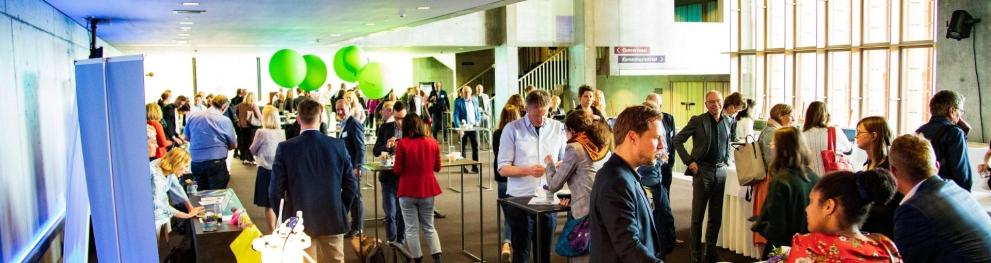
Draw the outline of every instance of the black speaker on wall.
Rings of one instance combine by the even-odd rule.
[[[973,27],[973,25],[981,21],[980,19],[976,19],[972,17],[969,13],[963,10],[955,10],[952,14],[950,21],[948,25],[947,33],[946,38],[954,39],[959,40],[965,39],[970,37]]]

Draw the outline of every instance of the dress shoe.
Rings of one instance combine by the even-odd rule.
[[[349,238],[357,236],[361,236],[362,233],[361,230],[352,230],[348,232],[344,235],[344,238]]]
[[[434,217],[437,218],[442,219],[447,218],[447,216],[438,212],[436,209],[434,212]]]
[[[436,253],[431,255],[435,263],[440,263],[441,261],[441,253]]]

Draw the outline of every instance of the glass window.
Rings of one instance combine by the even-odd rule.
[[[796,112],[804,113],[807,105],[814,101],[819,100],[824,97],[823,90],[818,88],[817,73],[818,63],[817,54],[814,52],[807,52],[803,53],[797,53],[796,88],[798,92],[798,98],[800,103],[800,107],[796,107]]]
[[[798,21],[797,36],[797,47],[806,47],[815,46],[817,43],[817,25],[818,1],[810,0],[812,1],[798,1],[797,6],[797,17]]]
[[[853,126],[850,116],[855,112],[856,105],[851,105],[851,85],[852,81],[851,76],[851,57],[849,51],[838,51],[828,53],[828,63],[829,67],[826,74],[829,76],[827,82],[828,83],[827,102],[831,116],[831,120],[834,125],[839,125],[845,127]]]
[[[786,91],[785,66],[785,54],[768,54],[767,57],[768,62],[767,87],[768,106],[772,106],[781,103],[788,103]]]
[[[767,33],[767,48],[771,49],[774,48],[784,48],[785,44],[786,28],[786,22],[785,15],[787,6],[785,0],[767,0],[768,7],[767,10],[768,14]]]
[[[741,94],[746,98],[756,98],[755,87],[755,55],[741,55],[740,58],[740,88]]]
[[[905,0],[903,5],[905,9],[903,12],[906,19],[903,19],[903,39],[906,41],[932,40],[933,34],[932,11],[933,5],[933,1],[929,0]]]
[[[675,0],[675,22],[722,22],[722,5],[720,0],[705,0],[701,1],[697,0]]]
[[[828,27],[829,41],[828,45],[847,45],[851,44],[851,33],[852,29],[851,24],[852,19],[851,0],[833,0],[827,2],[829,10]]]
[[[888,93],[888,60],[889,51],[886,49],[877,49],[875,50],[866,50],[863,52],[864,56],[862,73],[863,79],[863,116],[889,116],[887,111]]]
[[[740,0],[740,6],[741,11],[740,18],[740,50],[750,50],[755,48],[754,45],[755,23],[754,18],[754,0]]]
[[[929,119],[928,108],[928,101],[934,88],[932,80],[932,48],[926,47],[924,48],[915,48],[905,49],[902,63],[903,73],[904,107],[902,129],[904,131],[910,131],[915,129],[925,123]]]
[[[881,43],[889,41],[890,17],[890,13],[889,0],[865,0],[864,3],[863,17],[864,43]]]

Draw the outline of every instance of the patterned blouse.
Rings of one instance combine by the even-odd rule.
[[[903,262],[900,255],[892,240],[882,234],[865,234],[868,240],[864,241],[845,235],[836,235],[821,233],[810,233],[808,234],[798,234],[794,236],[787,262],[796,262],[800,263],[811,262],[888,262],[896,263]]]

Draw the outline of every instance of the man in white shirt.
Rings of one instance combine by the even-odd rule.
[[[479,108],[481,117],[480,123],[481,127],[490,128],[491,124],[491,119],[492,109],[491,105],[490,96],[484,93],[484,89],[483,85],[479,84],[475,86],[475,94],[474,98]],[[481,132],[481,140],[484,145],[489,144],[491,140],[489,132]]]

